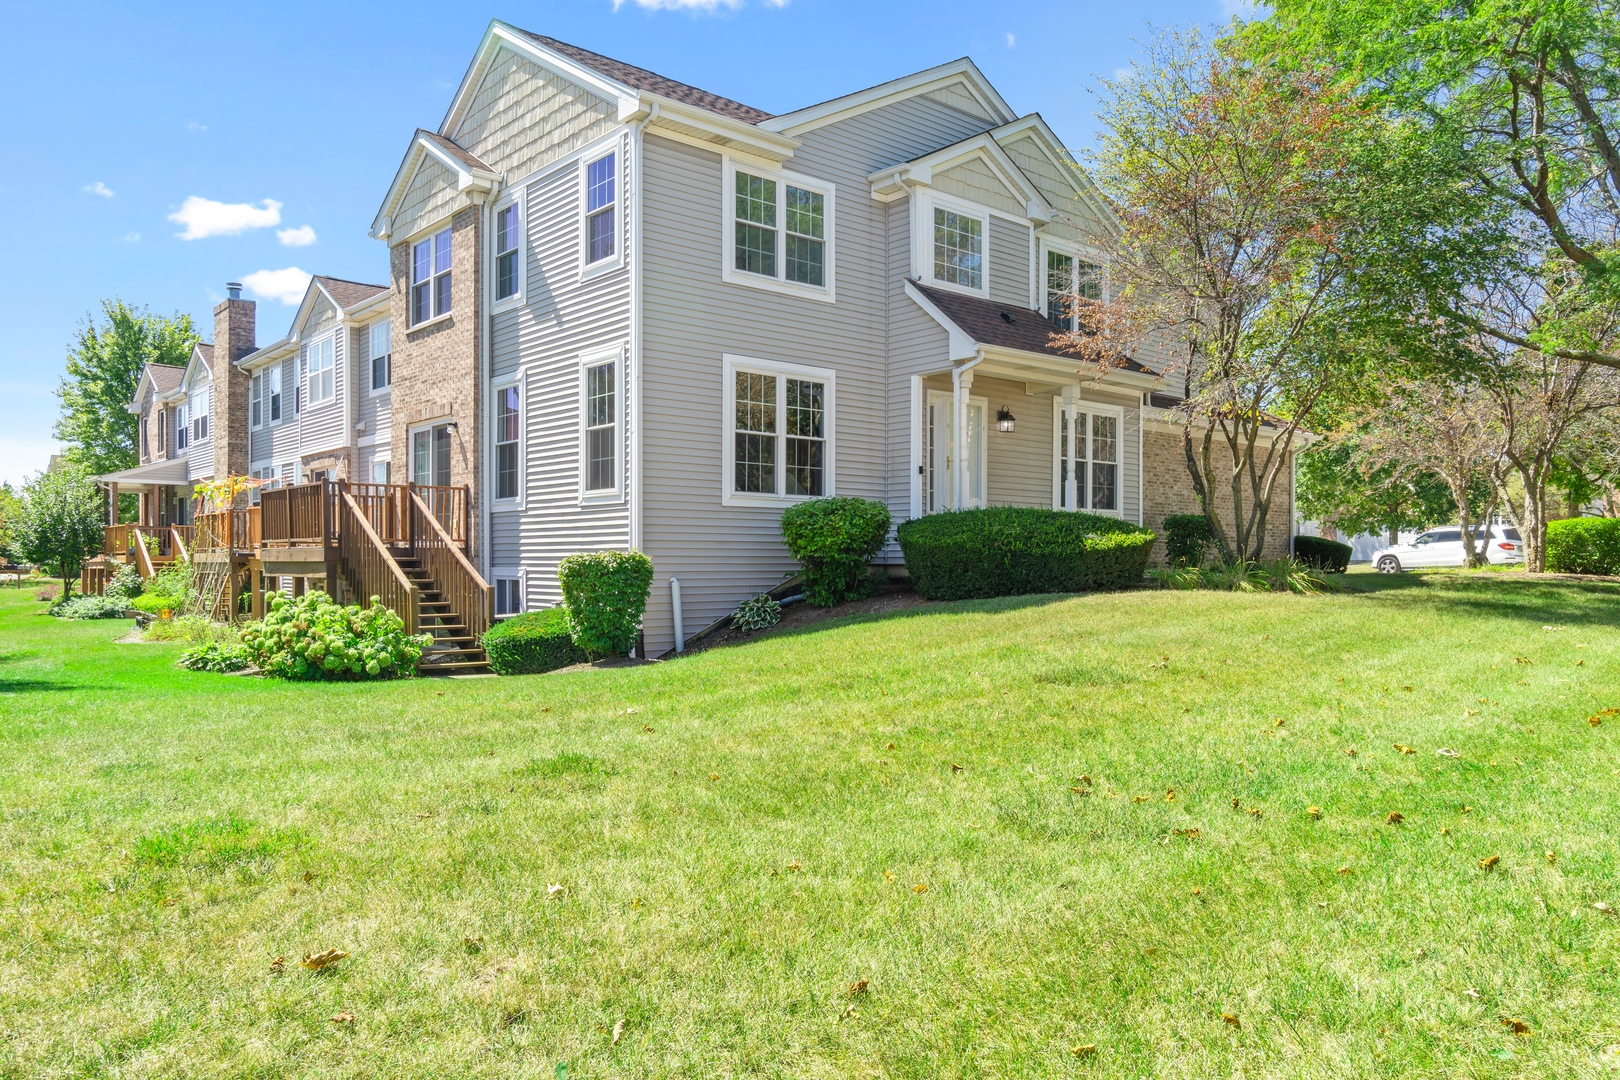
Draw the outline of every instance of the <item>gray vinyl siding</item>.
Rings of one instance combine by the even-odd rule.
[[[373,393],[371,387],[371,328],[376,319],[353,328],[352,334],[354,362],[351,366],[355,396],[354,414],[358,436],[367,437],[379,436],[385,445],[391,422],[391,390]],[[370,479],[368,470],[362,474],[362,479]]]
[[[887,428],[889,463],[886,497],[895,525],[909,518],[916,467],[912,460],[913,427],[921,413],[922,401],[914,400],[912,378],[950,369],[948,332],[906,295],[903,286],[898,284],[906,275],[910,258],[910,200],[901,198],[889,204],[887,261],[889,268],[887,298],[889,357]],[[902,561],[899,548],[892,538],[881,558],[896,565]]]
[[[525,610],[560,603],[556,566],[565,555],[589,550],[626,550],[629,544],[626,362],[630,323],[629,263],[587,275],[582,272],[580,164],[572,161],[537,178],[523,190],[526,261],[522,303],[492,316],[491,370],[499,382],[517,373],[523,419],[521,500],[518,506],[491,506],[489,567],[521,570],[526,584]],[[617,406],[620,418],[620,496],[610,503],[580,500],[580,357],[619,348]],[[621,188],[619,245],[622,253],[629,240],[628,209],[636,194],[628,187],[627,140],[620,140],[618,167]]]
[[[211,382],[207,389],[209,401],[209,436],[202,439],[189,439],[186,451],[188,479],[196,480],[212,476],[214,463],[212,446],[215,420],[216,421]],[[187,423],[189,428],[194,428],[194,420],[188,407]]]
[[[1027,226],[992,215],[989,222],[989,251],[988,266],[990,295],[991,299],[1025,308],[1031,307],[1031,254],[1032,232]]]
[[[835,371],[835,494],[887,499],[891,491],[888,354],[890,293],[901,285],[887,258],[889,208],[869,197],[868,173],[920,156],[983,130],[990,125],[940,102],[918,97],[809,132],[786,170],[836,185],[835,242],[836,304],[722,282],[721,162],[718,154],[651,136],[646,138],[647,221],[644,278],[643,545],[655,565],[655,580],[644,627],[649,650],[658,653],[674,644],[669,577],[682,582],[684,623],[689,635],[797,568],[780,539],[780,507],[724,506],[722,356],[727,353]]]
[[[294,408],[298,363],[296,354],[280,362],[282,373],[282,420],[273,424],[268,422],[269,403],[267,395],[263,406],[266,423],[250,434],[250,469],[280,464],[300,457],[303,453],[299,417]]]
[[[303,397],[306,407],[300,418],[300,451],[303,455],[339,449],[349,444],[346,419],[348,415],[346,396],[348,385],[346,357],[348,334],[340,329],[333,336],[334,396],[318,405],[308,406],[310,398],[307,382],[303,387]],[[299,368],[306,381],[308,377],[307,355],[300,355]]]

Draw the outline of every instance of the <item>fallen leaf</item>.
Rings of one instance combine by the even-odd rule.
[[[1465,995],[1476,1000],[1482,1000],[1482,994],[1477,989],[1469,988],[1464,991]]]
[[[336,1014],[330,1017],[330,1022],[341,1024],[352,1024],[355,1019],[354,1014],[344,1011]]]
[[[788,864],[787,869],[791,872],[799,872],[802,868],[801,864],[796,861]]]
[[[1467,804],[1461,804],[1458,808],[1458,812],[1464,814],[1471,812],[1473,807]]]
[[[1416,753],[1414,748],[1405,744],[1396,743],[1394,746],[1402,755],[1411,755]]]
[[[721,778],[718,773],[712,773],[712,771],[709,775],[709,779],[712,781],[717,781]]]
[[[1090,790],[1084,787],[1075,786],[1068,789],[1073,793],[1083,795],[1090,795]]]
[[[1616,914],[1615,909],[1607,903],[1602,901],[1597,901],[1592,904],[1593,909],[1596,910],[1602,914],[1612,916]]]
[[[885,870],[884,877],[886,881],[892,882],[896,880],[896,874]]]
[[[1239,808],[1241,804],[1239,798],[1233,798],[1231,801],[1231,806],[1235,809]]]
[[[1457,751],[1448,747],[1443,747],[1436,750],[1437,755],[1449,758],[1460,758],[1461,754]]]
[[[612,1045],[618,1045],[624,1032],[626,1021],[622,1018],[616,1021],[612,1030]]]
[[[319,971],[348,957],[349,953],[333,948],[317,954],[306,954],[301,961],[301,965],[311,970]]]
[[[953,762],[951,765],[952,772],[958,774],[964,771],[964,767],[962,765]]]
[[[1082,1044],[1071,1047],[1071,1054],[1077,1058],[1082,1058],[1094,1055],[1097,1051],[1097,1044]]]
[[[1139,795],[1137,796],[1133,796],[1133,803],[1139,804],[1147,802],[1149,797]]]
[[[1192,890],[1192,895],[1201,895],[1201,887],[1195,886]]]
[[[1201,830],[1196,827],[1188,827],[1190,828],[1176,829],[1174,831],[1176,835],[1185,837],[1189,839],[1198,839],[1201,835]]]
[[[1442,827],[1439,831],[1439,835],[1444,836],[1449,836],[1451,833],[1451,829],[1448,827]]]
[[[1398,811],[1392,811],[1386,815],[1385,823],[1391,825],[1396,825],[1401,824],[1404,820],[1404,815]]]
[[[1351,867],[1347,865],[1341,867],[1336,871],[1340,875],[1349,875],[1353,873],[1353,871]]]
[[[1284,719],[1280,718],[1276,718],[1274,721],[1274,726],[1279,727],[1283,727],[1285,723]]]
[[[890,742],[886,744],[886,749],[891,751],[897,749],[895,742]]]
[[[547,899],[561,895],[565,892],[565,886],[559,883],[548,883],[546,891],[546,895]]]
[[[1239,1019],[1235,1014],[1229,1013],[1222,1013],[1222,1019],[1228,1025],[1237,1028],[1241,1028],[1241,1023]]]
[[[921,894],[927,891],[928,887],[927,883],[919,883],[913,886],[912,889],[913,893]]]
[[[285,968],[285,956],[279,955],[270,962],[269,969],[272,974],[281,974]]]
[[[1174,802],[1176,798],[1176,791],[1172,788],[1166,791],[1164,798],[1164,802]]]
[[[1343,751],[1344,754],[1352,757],[1356,756],[1357,751],[1353,748],[1345,748]]]
[[[865,994],[868,988],[868,980],[863,978],[852,982],[848,988],[846,995],[853,998]]]
[[[1248,814],[1257,818],[1263,817],[1263,812],[1261,808],[1257,807],[1251,807],[1246,810]]]
[[[1078,778],[1077,783],[1088,786],[1094,784],[1092,779],[1089,775],[1083,774]]]
[[[1494,853],[1493,855],[1480,859],[1478,863],[1479,867],[1487,872],[1493,870],[1500,861],[1500,856]]]
[[[484,939],[482,935],[464,935],[463,942],[464,949],[469,953],[477,953],[481,951]]]
[[[1516,656],[1514,659],[1516,663],[1523,665],[1531,665],[1532,661],[1528,658],[1520,656]]]
[[[1306,813],[1314,819],[1320,819],[1322,812],[1320,807],[1313,805],[1307,807]]]
[[[653,731],[650,725],[642,724],[642,731],[645,733],[652,733]]]
[[[177,901],[174,897],[166,897],[159,901],[159,905],[167,907],[176,905]]]
[[[1557,858],[1556,853],[1552,851],[1546,851],[1545,854],[1546,861],[1550,864],[1555,864]]]
[[[1523,1036],[1530,1036],[1532,1032],[1531,1028],[1525,1023],[1519,1019],[1503,1017],[1501,1021],[1503,1025],[1509,1028],[1514,1035]]]

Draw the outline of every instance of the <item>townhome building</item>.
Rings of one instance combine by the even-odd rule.
[[[390,455],[412,478],[470,486],[475,550],[502,614],[558,602],[557,562],[572,551],[639,548],[657,568],[644,639],[653,654],[675,646],[675,623],[698,628],[794,570],[778,530],[781,511],[800,500],[838,494],[884,500],[897,520],[951,508],[1005,504],[1088,510],[1155,526],[1168,513],[1195,509],[1172,411],[1181,387],[1163,349],[1147,348],[1129,363],[1101,371],[1051,344],[1068,315],[1065,295],[1108,292],[1103,240],[1116,225],[1107,205],[1039,114],[1018,115],[967,58],[779,116],[497,20],[490,25],[440,125],[415,131],[371,230],[391,251],[395,418]],[[1285,548],[1291,521],[1276,514],[1271,547]],[[681,581],[678,616],[670,579]]]

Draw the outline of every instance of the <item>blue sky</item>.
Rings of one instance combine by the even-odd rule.
[[[52,4],[11,5],[7,17],[7,63],[0,66],[0,101],[11,121],[0,185],[8,252],[0,273],[0,480],[16,484],[48,462],[64,355],[79,321],[109,296],[165,313],[187,311],[211,335],[211,311],[228,279],[258,284],[260,343],[283,335],[293,310],[277,298],[304,272],[383,282],[387,251],[365,235],[415,126],[436,128],[490,18],[497,17],[774,112],[784,112],[965,55],[971,55],[1017,111],[1039,111],[1075,151],[1088,147],[1095,123],[1088,86],[1127,67],[1152,28],[1228,20],[1238,0],[1146,0],[1136,3],[792,0],[580,0],[478,4],[288,2],[244,5],[215,0],[206,4],[75,4],[69,20]]]

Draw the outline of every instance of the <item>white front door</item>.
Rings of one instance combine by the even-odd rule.
[[[925,513],[956,508],[958,448],[953,437],[955,428],[954,397],[949,392],[929,392],[925,422],[925,437],[927,444],[927,482],[925,486]],[[967,436],[961,452],[966,459],[966,497],[962,508],[984,507],[985,503],[985,481],[986,459],[985,425],[988,406],[986,398],[970,397],[967,408]]]

